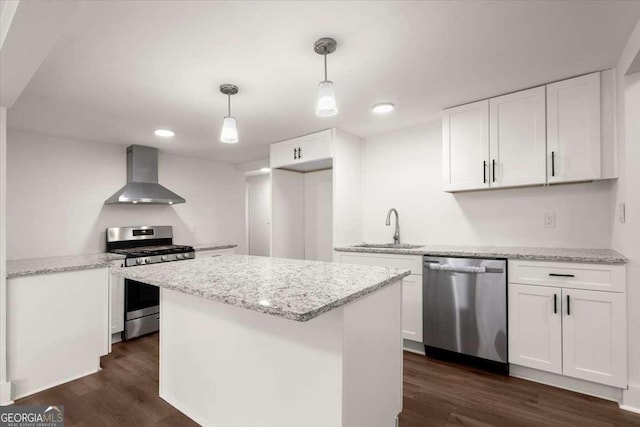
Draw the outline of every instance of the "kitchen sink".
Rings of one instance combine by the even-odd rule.
[[[400,244],[386,243],[388,244],[380,243],[362,243],[364,244],[354,245],[354,247],[359,248],[369,248],[376,249],[374,248],[387,249],[414,249],[422,247],[423,245],[406,244],[402,243]]]

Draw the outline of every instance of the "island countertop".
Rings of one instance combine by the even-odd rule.
[[[119,276],[168,289],[292,320],[304,322],[349,303],[378,290],[409,275],[411,271],[400,269],[336,263],[241,255],[226,255],[218,257],[187,260],[183,261],[114,269],[112,273]]]

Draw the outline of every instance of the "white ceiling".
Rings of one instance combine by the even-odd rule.
[[[157,146],[164,152],[238,163],[267,157],[268,143],[336,126],[363,137],[436,119],[442,108],[614,66],[635,23],[640,19],[640,2],[587,1],[473,2],[245,2],[133,1],[125,2],[83,2],[72,21],[9,113],[8,128],[126,146],[133,143]],[[340,113],[335,118],[319,118],[314,115],[316,88],[322,77],[322,58],[312,50],[313,42],[324,35],[338,40],[338,50],[329,57],[329,78],[335,82]],[[241,92],[232,98],[232,112],[237,118],[241,142],[232,146],[217,142],[227,99],[217,91],[220,83],[236,83]],[[389,116],[373,116],[370,106],[381,101],[395,102],[397,110]],[[177,136],[166,143],[152,134],[159,126],[176,130]]]

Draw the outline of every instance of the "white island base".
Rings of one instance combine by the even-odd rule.
[[[402,407],[401,281],[399,280],[382,289],[305,322],[294,321],[217,302],[165,288],[161,289],[160,364],[160,397],[200,424],[213,427],[393,427]]]

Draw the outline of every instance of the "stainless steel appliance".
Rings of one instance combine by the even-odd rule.
[[[458,359],[483,364],[503,370],[507,369],[508,356],[507,337],[507,260],[464,258],[453,258],[425,256],[423,271],[423,340],[427,354],[443,355]]]
[[[127,184],[120,189],[104,202],[107,204],[127,204],[131,203],[136,204],[140,203],[155,204],[174,204],[185,203],[185,199],[169,190],[158,183],[158,149],[151,147],[136,145],[127,146]]]
[[[173,244],[172,226],[140,226],[138,227],[124,227],[108,228],[106,232],[107,250],[114,253],[125,255],[124,267],[134,267],[140,265],[183,260],[196,258],[193,247]],[[159,330],[160,309],[159,304],[159,287],[131,280],[125,279],[125,325],[123,335],[124,340],[133,338]]]

